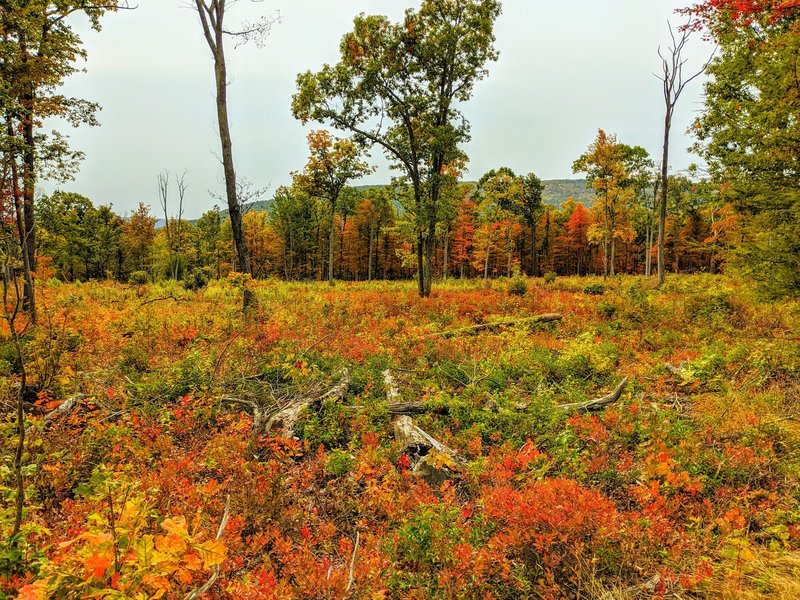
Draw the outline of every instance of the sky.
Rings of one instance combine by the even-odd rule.
[[[655,158],[661,155],[664,106],[660,81],[653,75],[661,69],[657,49],[669,42],[668,20],[675,26],[683,21],[674,11],[687,3],[674,0],[505,0],[495,30],[500,60],[489,65],[490,76],[477,84],[472,99],[461,108],[472,125],[472,140],[465,148],[470,159],[466,179],[476,179],[492,168],[508,166],[520,173],[534,172],[543,179],[576,178],[570,166],[595,138],[598,127],[617,135],[621,142],[645,147]],[[57,188],[84,194],[97,205],[110,203],[119,214],[127,215],[142,201],[160,212],[156,179],[160,171],[187,172],[186,217],[194,219],[217,203],[223,189],[216,118],[212,61],[195,12],[182,0],[131,0],[138,8],[106,16],[99,34],[77,18],[74,22],[89,55],[82,71],[65,82],[64,93],[101,103],[100,127],[70,128],[67,124],[47,123],[70,135],[73,148],[86,153],[78,178],[66,183],[43,182],[44,193]],[[290,172],[303,169],[307,156],[306,135],[315,125],[304,126],[291,116],[290,105],[297,74],[337,61],[339,41],[358,13],[383,14],[398,20],[406,8],[420,5],[415,0],[241,0],[229,9],[225,22],[232,27],[244,20],[279,14],[280,18],[263,48],[226,46],[229,65],[229,109],[237,174],[272,192],[291,181]],[[679,103],[673,125],[671,169],[678,172],[699,159],[687,151],[692,141],[685,131],[702,108],[702,78],[689,85]],[[697,36],[685,51],[689,71],[703,64],[712,50]],[[394,173],[376,148],[370,158],[379,170],[358,183],[387,183]]]

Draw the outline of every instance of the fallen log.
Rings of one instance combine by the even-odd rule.
[[[443,337],[447,338],[459,335],[473,334],[482,331],[487,330],[494,331],[501,328],[524,324],[556,322],[563,319],[563,315],[556,313],[548,313],[519,319],[488,322],[470,326],[424,335],[423,338],[438,337]]]
[[[320,404],[326,400],[332,399],[343,400],[349,388],[351,381],[350,371],[344,370],[338,384],[320,397],[301,397],[292,399],[271,416],[263,427],[263,431],[269,432],[276,428],[283,428],[285,433],[286,437],[294,437],[294,427],[303,409],[310,406]],[[256,422],[254,418],[254,429]]]
[[[589,412],[601,410],[607,406],[614,403],[619,400],[628,382],[628,378],[626,376],[612,392],[604,396],[589,401],[559,405],[557,408],[566,411],[578,411]]]
[[[421,402],[402,402],[399,386],[390,370],[385,370],[383,374],[386,391],[387,409],[390,415],[396,416],[407,415],[417,415],[431,413],[444,415],[449,414],[449,408],[445,406]],[[355,412],[363,410],[364,406],[356,405],[347,407],[348,411]]]
[[[457,453],[434,438],[429,434],[417,426],[409,416],[401,416],[394,421],[394,434],[403,454],[407,456],[411,463],[413,473],[433,486],[438,486],[446,481],[457,477],[466,465],[466,460]]]
[[[70,413],[79,406],[80,402],[90,397],[88,394],[76,394],[61,403],[58,407],[44,415],[42,422],[42,430],[46,429],[53,421]],[[27,428],[26,433],[31,433],[34,427],[33,425]]]
[[[395,416],[406,416],[426,414],[431,414],[448,415],[450,411],[448,406],[439,405],[423,402],[400,402],[386,405],[386,408],[390,415]],[[365,409],[367,407],[360,405],[347,406],[346,409],[352,412],[357,412]]]

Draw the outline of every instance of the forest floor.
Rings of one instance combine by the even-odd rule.
[[[41,285],[42,324],[23,335],[25,366],[32,391],[25,456],[26,510],[21,536],[8,541],[13,517],[13,450],[17,441],[11,409],[21,365],[6,337],[0,340],[3,461],[0,465],[0,597],[127,598],[800,598],[800,301],[762,302],[750,287],[728,277],[672,275],[659,291],[645,278],[526,280],[527,294],[513,295],[508,280],[438,282],[431,299],[418,299],[413,282],[312,284],[253,282],[258,307],[243,314],[241,288],[231,279],[192,293],[174,284],[135,287],[109,283]],[[598,406],[581,405],[621,389]],[[563,319],[539,321],[529,317],[555,313]]]

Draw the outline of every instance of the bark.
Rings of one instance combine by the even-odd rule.
[[[669,144],[672,116],[672,108],[668,101],[664,126],[664,134],[661,175],[661,191],[659,207],[658,234],[657,266],[659,285],[663,284],[665,280],[665,234],[668,194],[668,174]]]
[[[473,334],[485,330],[490,330],[494,331],[501,328],[522,324],[537,323],[545,323],[559,321],[563,319],[562,314],[552,313],[548,313],[524,318],[485,323],[429,334],[422,337],[426,338],[433,337],[450,337],[467,334]]]
[[[294,427],[303,409],[321,403],[326,400],[333,399],[343,400],[350,386],[351,378],[349,371],[344,371],[338,384],[320,397],[316,398],[307,396],[293,399],[275,413],[264,423],[265,417],[263,413],[254,415],[253,429],[257,432],[264,431],[269,432],[277,428],[283,428],[286,437],[294,437]]]
[[[628,382],[628,378],[626,376],[612,392],[606,395],[589,401],[559,405],[558,408],[565,411],[576,411],[591,412],[603,409],[619,400]]]
[[[222,149],[222,156],[227,200],[236,256],[236,272],[250,273],[249,259],[243,231],[241,209],[237,195],[236,176],[234,165],[227,104],[227,73],[221,35],[215,57],[215,72],[217,99],[216,100],[219,131]]]
[[[402,416],[394,421],[394,430],[395,438],[401,448],[402,453],[408,457],[412,466],[412,472],[433,486],[439,486],[448,480],[458,477],[460,473],[466,467],[466,461],[454,451],[414,424],[413,420],[408,416]]]

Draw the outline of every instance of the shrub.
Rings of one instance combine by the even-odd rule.
[[[584,294],[593,295],[603,295],[605,292],[605,286],[601,283],[588,284],[588,285],[584,287],[583,292]]]
[[[525,296],[528,290],[528,284],[524,277],[518,276],[514,276],[511,280],[508,286],[508,293],[512,295],[521,296]]]
[[[604,300],[597,305],[598,313],[605,318],[608,319],[612,318],[617,312],[617,307],[612,303],[606,300]]]
[[[551,271],[552,272],[545,273],[544,278],[545,282],[549,284],[551,284],[555,282],[557,278],[557,274],[556,273]]]
[[[187,274],[183,282],[184,287],[188,290],[195,291],[199,290],[205,287],[213,277],[209,269],[205,268],[200,268],[198,269],[194,269]]]
[[[332,452],[329,456],[325,468],[326,475],[338,478],[347,474],[355,467],[355,458],[348,452],[344,450],[338,449]]]
[[[134,271],[129,275],[128,280],[129,284],[137,286],[147,284],[149,280],[149,277],[146,271]]]

